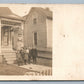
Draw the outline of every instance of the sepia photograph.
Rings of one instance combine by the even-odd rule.
[[[2,76],[6,75],[7,76],[12,75],[10,76],[19,75],[25,76],[23,75],[30,76],[52,76],[52,30],[53,14],[52,9],[49,7],[41,6],[43,7],[37,6],[39,7],[32,7],[34,6],[29,7],[27,4],[21,5],[14,5],[10,4],[10,5],[0,7],[0,75]]]
[[[7,80],[14,81],[34,81],[34,80],[38,81],[43,80],[41,81],[48,80],[84,80],[84,70],[83,66],[84,64],[84,4],[0,4],[0,81],[9,81]]]

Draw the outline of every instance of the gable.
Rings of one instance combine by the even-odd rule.
[[[42,22],[45,18],[46,20],[46,16],[42,14],[42,13],[35,10],[31,10],[28,15],[25,16],[24,19],[25,17],[25,22],[27,22],[31,20],[32,18],[32,22],[34,18],[35,19],[36,18],[39,22],[41,20]]]
[[[43,16],[49,19],[52,19],[52,12],[39,7],[33,7],[31,8],[29,13],[23,17],[24,19],[25,20],[31,16],[33,14],[35,13],[33,12],[37,12],[38,14]]]

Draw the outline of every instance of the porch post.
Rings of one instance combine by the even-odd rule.
[[[1,47],[1,17],[0,20],[0,62],[1,64],[3,60],[2,59]]]
[[[11,49],[12,51],[13,47],[13,31],[14,33],[13,29],[10,33],[11,33],[10,43]]]

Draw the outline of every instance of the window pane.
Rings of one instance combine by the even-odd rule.
[[[33,19],[33,24],[36,24],[37,22],[36,18]]]
[[[35,31],[34,36],[34,44],[37,45],[37,33]]]

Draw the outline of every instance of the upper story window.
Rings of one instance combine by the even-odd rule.
[[[37,24],[37,19],[35,17],[33,20],[33,24]]]

